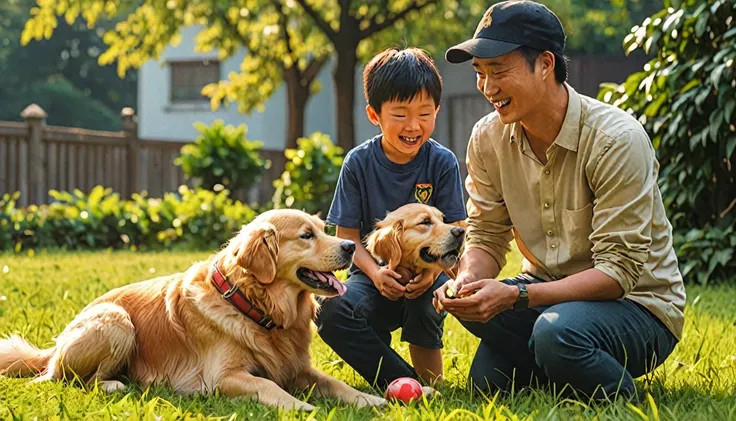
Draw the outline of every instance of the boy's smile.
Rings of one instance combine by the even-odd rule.
[[[369,105],[366,109],[369,120],[375,125],[379,125],[383,136],[381,144],[386,155],[393,162],[403,164],[412,160],[417,154],[420,148],[429,138],[433,132],[439,108],[432,97],[424,91],[409,100],[405,101],[392,100],[384,102],[378,112]]]

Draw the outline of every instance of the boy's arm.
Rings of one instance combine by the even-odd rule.
[[[359,229],[342,227],[338,225],[336,228],[336,234],[338,237],[353,241],[356,245],[356,250],[354,256],[354,262],[372,281],[381,294],[393,300],[400,298],[407,289],[394,279],[400,278],[400,275],[388,268],[379,266],[362,244]]]
[[[463,226],[467,217],[463,184],[458,161],[454,153],[450,152],[447,164],[444,170],[437,180],[436,193],[437,195],[435,203],[437,208],[443,213],[447,222]]]

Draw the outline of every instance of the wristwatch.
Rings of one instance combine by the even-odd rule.
[[[529,302],[527,289],[525,284],[517,281],[516,285],[519,290],[519,295],[513,307],[514,310],[517,311],[523,310],[528,308],[528,304]]]

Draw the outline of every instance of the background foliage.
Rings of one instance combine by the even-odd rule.
[[[56,201],[50,204],[19,209],[15,205],[19,193],[4,194],[0,200],[0,251],[31,252],[42,249],[62,249],[73,250],[111,248],[116,249],[153,250],[177,248],[200,250],[217,248],[228,240],[245,224],[254,218],[256,214],[248,205],[231,200],[226,189],[217,193],[203,189],[192,189],[182,186],[177,193],[167,193],[161,198],[150,198],[144,193],[134,195],[131,200],[122,200],[118,194],[98,185],[87,195],[77,190],[73,192],[49,192]]]
[[[223,121],[218,119],[209,126],[200,122],[193,124],[200,133],[193,143],[182,146],[180,155],[175,161],[175,165],[180,166],[187,180],[192,180],[196,186],[210,190],[214,190],[219,185],[233,191],[248,187],[257,183],[271,163],[262,158],[259,153],[263,146],[263,141],[250,141],[246,138],[247,132],[247,127],[244,123],[236,127],[231,125],[225,125]]]
[[[299,138],[298,143],[298,149],[288,149],[284,152],[287,159],[284,171],[279,179],[275,180],[273,184],[276,189],[273,199],[274,208],[286,207],[300,209],[312,214],[319,213],[322,218],[326,218],[333,197],[343,160],[343,148],[335,146],[327,135],[318,132],[307,138]]]

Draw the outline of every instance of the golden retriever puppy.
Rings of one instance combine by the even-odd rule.
[[[305,391],[313,387],[315,396],[333,397],[343,402],[361,406],[386,404],[383,398],[360,392],[312,367],[309,352],[313,332],[311,323],[318,308],[312,294],[332,296],[344,293],[345,287],[332,272],[350,266],[356,244],[324,234],[323,220],[298,210],[274,210],[263,213],[245,227],[219,252],[206,261],[196,263],[185,272],[132,284],[111,290],[86,306],[55,340],[55,348],[38,349],[16,335],[0,342],[0,375],[37,375],[37,381],[78,377],[89,383],[99,381],[109,392],[125,386],[115,379],[122,374],[144,386],[165,381],[180,393],[208,393],[218,389],[229,397],[250,396],[265,404],[289,409],[314,410],[313,406],[297,399],[287,392]]]
[[[387,263],[388,267],[402,275],[401,283],[405,283],[424,270],[440,269],[453,278],[464,243],[466,223],[462,221],[450,224],[443,222],[444,216],[437,208],[418,203],[411,203],[400,207],[390,213],[382,220],[376,223],[376,228],[366,237],[366,248],[375,258]]]

